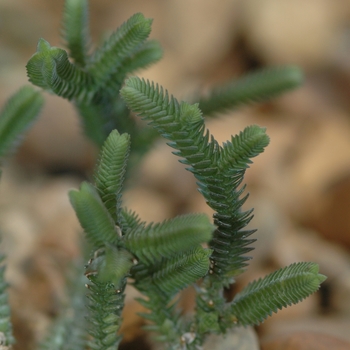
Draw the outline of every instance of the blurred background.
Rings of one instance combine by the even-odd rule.
[[[272,141],[265,152],[254,161],[246,176],[250,196],[246,207],[255,207],[255,217],[250,226],[258,229],[250,268],[238,279],[235,290],[277,268],[299,261],[313,261],[319,263],[321,272],[329,277],[320,291],[302,303],[281,311],[256,329],[263,349],[274,349],[271,344],[281,337],[303,330],[320,332],[335,342],[327,348],[337,349],[350,344],[350,34],[350,0],[219,0],[146,0],[92,0],[90,6],[91,35],[95,46],[136,11],[154,19],[151,37],[158,40],[164,49],[164,57],[159,63],[138,74],[161,84],[180,100],[205,91],[210,87],[233,79],[253,70],[268,66],[292,64],[301,67],[306,75],[303,87],[267,103],[249,106],[207,121],[207,126],[220,143],[250,124],[265,126]],[[4,165],[0,186],[0,228],[3,238],[2,246],[8,256],[8,279],[10,283],[14,325],[18,343],[14,349],[32,349],[59,312],[64,295],[64,275],[70,264],[79,254],[80,229],[67,197],[68,190],[78,187],[81,181],[90,177],[98,153],[92,143],[83,136],[74,108],[65,100],[45,93],[46,104],[39,119],[25,137],[20,148]],[[27,81],[25,65],[36,49],[38,40],[41,36],[55,46],[64,47],[59,33],[64,0],[0,0],[0,106]],[[187,212],[210,212],[197,190],[194,179],[175,158],[164,142],[159,141],[142,163],[125,193],[125,203],[147,221],[157,221]],[[125,313],[125,339],[131,342],[143,335],[139,327],[140,319],[134,314],[140,307],[131,300],[134,295],[132,290]],[[192,308],[185,296],[183,308]],[[310,341],[317,341],[317,336],[309,332]]]

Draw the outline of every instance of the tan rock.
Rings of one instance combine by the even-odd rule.
[[[337,25],[338,17],[339,13],[334,1],[325,0],[317,1],[305,1],[301,0],[293,1],[286,1],[270,0],[266,1],[252,0],[241,2],[242,16],[242,20],[245,33],[250,46],[264,61],[270,64],[282,64],[291,63],[300,64],[309,68],[314,69],[323,65],[330,60],[332,47],[333,43],[338,32]]]
[[[315,202],[315,204],[308,214],[307,212],[303,220],[304,224],[313,229],[317,230],[321,235],[330,240],[346,246],[350,249],[350,220],[349,216],[350,198],[350,173],[342,178],[330,185],[322,194],[320,200]]]
[[[286,336],[283,336],[262,344],[261,350],[327,350],[331,349],[344,350],[348,350],[350,347],[350,343],[332,336],[321,333],[305,332],[300,331]]]
[[[168,48],[177,59],[180,60],[185,72],[197,72],[206,69],[217,62],[218,58],[222,57],[228,53],[232,42],[236,34],[235,27],[235,20],[238,16],[237,8],[235,0],[224,0],[220,1],[220,6],[215,2],[208,0],[197,0],[189,2],[184,0],[167,1],[164,5],[164,13],[166,29],[166,37]]]

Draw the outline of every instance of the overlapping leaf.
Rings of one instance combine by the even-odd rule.
[[[199,246],[198,247],[177,255],[172,258],[167,260],[164,264],[161,265],[161,268],[152,275],[152,279],[156,286],[164,292],[169,297],[173,296],[176,293],[195,282],[202,277],[206,275],[209,269],[210,261],[210,256],[212,252],[210,249],[205,249]]]
[[[95,92],[96,88],[96,85],[92,76],[77,66],[69,62],[68,55],[66,51],[57,47],[52,47],[48,42],[43,39],[40,39],[37,47],[37,51],[28,62],[26,67],[29,80],[33,84],[67,99],[74,99],[82,101],[90,100]]]
[[[190,165],[189,169],[198,180],[199,189],[208,203],[216,212],[214,216],[214,222],[217,227],[209,246],[213,251],[212,258],[214,263],[213,270],[216,274],[220,275],[224,284],[228,283],[233,275],[240,273],[246,262],[245,254],[252,249],[249,245],[254,241],[248,238],[253,231],[242,231],[252,218],[251,210],[242,213],[241,208],[247,197],[240,198],[245,188],[240,186],[246,169],[251,159],[263,151],[269,141],[264,129],[256,126],[247,128],[242,134],[232,138],[232,142],[225,143],[221,148],[211,134],[205,128],[203,117],[197,105],[191,105],[185,102],[180,103],[166,92],[163,88],[135,77],[127,80],[126,85],[120,92],[131,109],[138,113],[145,119],[164,137],[170,140],[169,145],[177,150],[175,154],[182,158],[181,162]]]
[[[130,230],[123,238],[125,246],[139,258],[144,264],[151,265],[157,263],[157,260],[164,258],[169,258],[181,252],[185,252],[192,249],[202,243],[208,242],[211,238],[214,227],[210,222],[207,216],[203,214],[191,214],[181,216],[159,223],[146,226],[142,225]]]

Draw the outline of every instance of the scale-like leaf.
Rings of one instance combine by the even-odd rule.
[[[126,168],[126,164],[130,148],[130,137],[127,133],[120,135],[117,130],[113,130],[106,140],[102,148],[98,165],[94,175],[96,187],[105,206],[116,223],[118,223],[120,219],[119,217],[121,208],[121,192]]]
[[[63,30],[62,35],[68,47],[70,55],[74,60],[75,64],[82,67],[86,66],[88,49],[90,43],[88,17],[88,0],[65,0],[65,5],[63,15]]]
[[[146,18],[140,13],[136,13],[116,30],[94,54],[91,62],[88,68],[90,73],[96,78],[96,81],[99,86],[103,86],[107,84],[112,74],[117,73],[119,68],[122,66],[123,61],[132,55],[147,38],[151,31],[151,26],[152,20]]]
[[[131,230],[135,230],[139,227],[142,226],[146,226],[146,223],[140,219],[140,217],[134,212],[130,210],[124,209],[121,212],[120,221],[121,221],[120,225],[122,229],[123,232],[127,232]]]
[[[15,147],[19,143],[21,135],[27,130],[38,115],[44,103],[43,98],[40,93],[29,87],[23,87],[9,99],[0,114],[0,158],[3,158],[5,154]]]
[[[225,85],[214,88],[209,92],[207,97],[202,97],[199,101],[199,106],[204,115],[212,115],[216,113],[224,112],[230,109],[234,109],[243,104],[262,101],[270,99],[301,85],[303,81],[303,76],[302,72],[298,67],[292,66],[286,66],[284,67],[273,67],[249,74],[240,79],[231,82]]]
[[[215,210],[214,223],[217,227],[209,244],[213,252],[212,256],[214,273],[219,275],[224,285],[230,284],[233,276],[241,272],[249,258],[244,255],[253,249],[249,246],[254,240],[248,238],[254,231],[243,231],[244,227],[248,224],[252,217],[252,210],[242,211],[241,208],[248,196],[241,197],[245,187],[240,187],[246,169],[251,162],[250,158],[262,152],[269,140],[265,133],[265,129],[255,126],[248,128],[242,134],[232,138],[232,143],[227,141],[222,148],[205,127],[201,111],[196,104],[192,105],[185,102],[180,103],[161,87],[132,76],[127,80],[125,87],[121,90],[121,94],[130,108],[145,119],[164,137],[171,141],[167,144],[177,150],[174,154],[181,157],[181,162],[191,166],[186,169],[192,172],[198,181],[199,190],[205,198],[209,206]]]
[[[151,224],[145,227],[142,225],[131,230],[123,236],[124,240],[125,246],[143,262],[146,264],[153,264],[162,258],[168,258],[180,252],[185,252],[197,246],[210,240],[214,227],[210,222],[208,217],[204,214],[191,214],[181,216],[155,224]]]
[[[112,283],[106,283],[98,282],[95,277],[91,275],[89,278],[91,283],[88,284],[88,289],[89,291],[87,296],[90,302],[87,307],[90,311],[87,320],[89,324],[88,331],[90,335],[88,342],[88,348],[96,350],[112,350],[117,349],[122,339],[122,335],[118,333],[119,330],[122,323],[122,318],[121,316],[124,306],[126,279],[124,279],[122,285],[116,286]]]
[[[259,280],[252,282],[241,292],[236,295],[230,308],[230,311],[241,325],[254,325],[263,322],[268,316],[282,308],[292,304],[296,304],[316,291],[321,283],[327,278],[323,275],[319,274],[319,269],[317,264],[308,262],[303,262],[299,263],[295,263],[289,266],[276,271]]]
[[[265,128],[262,128],[256,125],[246,127],[242,132],[237,135],[231,137],[231,142],[226,142],[223,146],[220,156],[219,166],[222,168],[230,169],[230,172],[236,171],[240,171],[243,169],[248,168],[250,163],[252,163],[251,158],[255,157],[264,151],[264,149],[269,143],[269,138],[265,132]]]
[[[73,207],[74,207],[76,214],[86,234],[88,241],[92,244],[94,249],[102,248],[107,243],[116,243],[119,239],[113,218],[111,216],[101,200],[97,191],[92,185],[86,182],[83,182],[79,191],[73,190],[69,192],[69,197]]]
[[[159,267],[158,271],[152,275],[152,280],[158,288],[162,290],[165,294],[170,297],[177,293],[177,292],[195,282],[208,273],[210,262],[210,256],[212,252],[210,249],[205,249],[200,246],[177,255],[170,259],[166,259]]]
[[[37,48],[37,52],[31,57],[26,66],[29,79],[33,84],[67,99],[75,99],[81,101],[90,100],[94,94],[96,86],[91,75],[90,75],[77,66],[69,62],[68,55],[66,51],[57,47],[51,47],[49,43],[43,39],[40,39]]]
[[[103,89],[104,93],[109,93],[112,97],[118,90],[118,93],[127,75],[138,70],[146,68],[155,63],[161,59],[163,53],[162,49],[160,45],[157,41],[153,40],[149,40],[144,43],[135,49],[133,53],[126,57],[120,64],[116,72],[112,74],[108,80],[104,83]]]
[[[135,70],[147,68],[150,65],[158,61],[162,58],[163,53],[162,49],[160,45],[157,41],[153,40],[147,41],[140,47],[135,50],[131,56],[125,58],[121,67],[118,74],[126,75],[128,73],[134,72]]]
[[[220,148],[214,139],[205,128],[201,112],[196,105],[191,105],[185,102],[180,103],[172,96],[169,97],[168,92],[159,86],[144,80],[136,77],[132,77],[127,80],[125,86],[121,89],[121,94],[130,108],[148,121],[150,125],[156,129],[162,136],[171,141],[167,144],[178,151],[173,153],[185,159],[180,161],[193,166],[187,170],[192,171],[199,181],[203,177],[211,176],[216,173],[216,169],[215,164],[219,155]]]

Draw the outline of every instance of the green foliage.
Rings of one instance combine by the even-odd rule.
[[[94,92],[94,83],[93,78],[82,69],[69,62],[67,51],[56,47],[52,47],[48,42],[43,39],[40,39],[37,46],[37,51],[27,63],[27,68],[29,81],[35,85],[68,99],[75,99],[79,101],[90,100]]]
[[[158,86],[137,78],[130,78],[121,92],[128,105],[145,119],[166,138],[170,140],[169,146],[178,150],[174,153],[184,159],[180,161],[191,166],[187,169],[191,171],[197,179],[200,191],[205,198],[209,206],[215,210],[214,222],[217,227],[210,245],[213,250],[212,259],[214,263],[213,271],[221,277],[224,284],[229,284],[231,276],[237,274],[245,265],[246,259],[243,255],[249,251],[247,247],[252,241],[246,238],[254,231],[241,231],[251,219],[251,211],[242,212],[241,208],[247,197],[239,198],[245,187],[239,187],[243,179],[244,173],[251,158],[262,152],[270,141],[264,129],[257,126],[248,127],[239,135],[234,137],[221,147],[205,127],[201,112],[197,105],[190,105],[185,102],[179,103],[173,96],[169,98],[168,93]]]
[[[178,347],[179,341],[186,330],[183,320],[180,313],[176,308],[176,303],[169,303],[169,297],[163,293],[152,283],[142,284],[139,280],[136,284],[137,288],[146,296],[145,300],[141,298],[137,299],[139,303],[147,309],[153,311],[147,313],[145,312],[140,314],[143,318],[152,323],[143,327],[147,330],[155,333],[155,339],[160,342],[164,343],[164,347],[167,349],[177,349]]]
[[[125,281],[117,287],[112,283],[104,283],[98,282],[94,276],[89,276],[90,282],[88,286],[89,292],[87,296],[90,301],[88,305],[89,313],[89,322],[90,326],[88,331],[92,339],[87,342],[90,349],[99,350],[106,350],[117,349],[122,337],[123,336],[117,334],[122,321],[121,314],[124,304],[124,296]]]
[[[158,42],[153,40],[149,40],[142,45],[133,52],[133,54],[124,58],[118,70],[113,75],[113,81],[119,82],[123,81],[127,74],[141,68],[145,68],[157,61],[161,58],[162,50]]]
[[[165,264],[160,264],[161,268],[151,275],[154,284],[167,295],[171,297],[182,289],[194,283],[202,277],[207,274],[208,270],[209,270],[211,250],[202,248],[200,246],[189,251],[176,255],[172,258],[167,260]]]
[[[82,118],[82,125],[85,135],[93,141],[96,145],[101,146],[103,143],[106,137],[104,129],[105,129],[105,121],[101,117],[97,118],[98,115],[103,116],[104,112],[102,106],[97,105],[87,102],[85,103],[82,102],[74,104],[79,113]]]
[[[129,280],[143,297],[138,301],[148,310],[140,315],[151,323],[146,326],[169,350],[198,350],[204,343],[207,335],[213,333],[222,334],[236,325],[253,325],[261,322],[278,309],[298,302],[317,290],[325,277],[319,274],[317,265],[312,263],[298,263],[282,269],[250,284],[229,303],[224,297],[224,289],[234,282],[234,278],[246,268],[254,230],[247,230],[246,226],[252,218],[252,209],[241,209],[249,196],[245,193],[244,176],[254,157],[262,153],[269,142],[265,128],[255,125],[249,126],[221,146],[206,128],[203,115],[214,115],[247,103],[269,99],[299,85],[303,79],[300,70],[295,67],[270,68],[214,89],[197,103],[179,102],[162,87],[136,77],[126,79],[127,75],[160,59],[162,52],[157,42],[147,40],[151,30],[151,20],[138,13],[127,20],[93,52],[89,54],[88,0],[66,0],[63,17],[63,36],[69,51],[51,46],[45,39],[40,39],[35,53],[27,64],[27,73],[30,81],[36,86],[72,101],[80,115],[85,132],[101,149],[99,158],[93,177],[94,183],[83,182],[79,190],[70,190],[69,197],[89,244],[89,260],[85,267],[85,276],[88,280],[88,312],[85,326],[82,292],[77,286],[70,295],[72,302],[41,345],[41,349],[85,349],[108,350],[117,349],[122,339],[120,332],[126,285]],[[144,154],[159,134],[166,139],[173,152],[196,178],[199,191],[214,212],[212,221],[205,214],[187,214],[156,223],[148,223],[141,220],[136,213],[123,206],[123,187],[126,170]],[[9,101],[1,115],[0,124],[0,158],[4,154],[39,112],[43,101],[40,95],[30,88],[25,88]],[[0,272],[0,328],[9,344],[13,342],[2,269]],[[196,306],[193,317],[183,315],[177,306],[178,293],[186,287],[194,287],[196,294]],[[131,118],[131,109],[149,123],[146,127]]]
[[[43,100],[41,95],[31,87],[23,87],[17,92],[11,96],[0,113],[0,157],[1,161],[9,153],[19,144],[21,137],[37,117],[43,105]],[[10,348],[11,344],[16,343],[12,333],[12,327],[10,309],[8,298],[7,289],[8,285],[5,280],[5,275],[4,255],[0,253],[0,348],[7,346]]]
[[[258,324],[262,322],[269,316],[271,316],[272,312],[277,312],[277,310],[292,304],[296,304],[317,290],[326,277],[318,273],[319,269],[317,264],[312,263],[294,263],[294,264],[276,271],[263,278],[251,283],[241,292],[236,295],[230,308],[230,312],[237,317],[239,324],[246,325]]]
[[[135,286],[156,302],[161,302],[162,308],[180,290],[195,282],[209,271],[211,250],[202,248],[201,244],[210,241],[214,227],[206,216],[202,214],[180,216],[160,223],[147,224],[139,220],[137,216],[129,211],[121,209],[122,201],[122,187],[129,147],[129,136],[113,131],[103,145],[99,161],[94,175],[95,185],[84,182],[79,191],[73,191],[69,193],[71,202],[92,249],[92,257],[86,267],[85,275],[90,279],[89,298],[98,304],[96,308],[94,304],[90,305],[91,315],[90,324],[100,330],[90,330],[90,335],[94,338],[93,343],[96,348],[103,345],[114,346],[119,343],[120,337],[114,337],[110,333],[110,342],[102,337],[106,329],[111,329],[115,332],[120,327],[120,319],[110,315],[100,316],[109,310],[113,301],[119,303],[118,310],[123,306],[123,293],[126,282],[126,277],[130,275],[135,281]],[[157,290],[157,294],[162,294],[162,298],[154,298],[148,294],[149,288]],[[167,320],[171,321],[174,316],[173,308],[170,308]],[[115,301],[112,296],[112,288],[119,291]],[[110,325],[104,322],[106,317],[114,320]],[[160,305],[153,305],[152,311],[159,309]]]
[[[294,66],[288,66],[284,67],[273,67],[249,74],[240,79],[230,82],[223,86],[213,88],[206,97],[199,98],[199,106],[204,115],[211,115],[224,112],[230,109],[234,109],[243,104],[268,100],[294,88],[300,86],[303,80],[303,75],[300,69]]]
[[[0,158],[4,157],[6,153],[10,152],[19,143],[21,135],[25,132],[37,117],[43,105],[43,99],[41,95],[31,87],[23,87],[9,99],[0,113]]]
[[[250,159],[262,153],[269,141],[268,135],[264,134],[266,129],[255,125],[247,127],[237,135],[231,137],[231,142],[227,142],[223,144],[220,160],[219,159],[218,166],[222,169],[230,168],[232,173],[238,172],[249,167],[248,164],[253,163]]]
[[[126,209],[127,210],[122,210],[120,218],[121,223],[122,231],[126,232],[132,230],[136,229],[139,227],[144,226],[147,224],[141,220],[136,213]]]
[[[79,220],[86,233],[86,238],[91,244],[97,248],[101,248],[106,243],[114,243],[118,241],[119,237],[113,219],[104,205],[95,188],[91,184],[84,182],[81,186],[80,191],[70,191],[69,196],[72,204],[77,214]]]
[[[176,150],[174,154],[181,157],[181,162],[188,165],[188,169],[196,177],[199,188],[209,206],[215,211],[213,217],[216,228],[209,243],[210,267],[203,262],[203,270],[208,269],[203,276],[202,284],[197,289],[196,314],[194,320],[187,325],[174,321],[176,314],[157,319],[155,315],[149,317],[155,324],[152,329],[162,334],[161,339],[169,343],[175,334],[195,330],[194,336],[186,341],[181,337],[181,342],[186,344],[186,349],[195,349],[203,344],[206,335],[210,333],[225,333],[227,329],[239,323],[245,325],[258,323],[278,308],[288,304],[296,303],[317,290],[319,285],[324,279],[315,269],[315,265],[305,267],[311,274],[302,276],[303,268],[288,268],[284,270],[290,278],[290,284],[280,276],[284,274],[277,272],[277,278],[267,276],[266,284],[261,282],[253,283],[248,291],[256,292],[235,300],[231,303],[226,302],[223,296],[223,289],[234,281],[233,277],[240,273],[245,266],[248,258],[246,254],[253,248],[249,246],[254,240],[248,238],[255,230],[244,230],[252,218],[252,210],[242,211],[242,207],[248,196],[242,196],[245,187],[242,183],[245,172],[251,163],[251,159],[263,152],[269,141],[264,128],[254,125],[246,128],[221,146],[205,127],[202,113],[197,104],[191,105],[185,102],[179,102],[160,86],[132,76],[120,92],[130,108],[144,119],[164,137],[169,140],[168,145]],[[133,275],[136,280],[135,285],[149,297],[149,301],[142,303],[152,310],[159,310],[161,302],[170,301],[165,297],[161,300],[154,298],[144,285],[154,285],[169,297],[179,290],[183,276],[179,267],[173,261],[158,270],[146,267],[158,258],[150,255],[142,262],[146,265],[133,269]],[[168,277],[168,272],[177,270],[178,274]],[[268,300],[261,307],[262,295]],[[146,237],[142,247],[148,248],[148,242]],[[272,293],[278,293],[284,297],[274,298]],[[167,339],[168,328],[172,329]],[[140,231],[146,231],[143,225]]]
[[[95,173],[95,183],[103,202],[107,208],[115,222],[120,215],[121,207],[121,190],[126,168],[126,164],[129,152],[130,144],[130,137],[127,133],[120,136],[117,130],[114,130],[108,137],[104,145],[96,172]]]
[[[89,54],[90,38],[88,24],[88,2],[84,0],[66,0],[63,16],[63,36],[69,51],[70,56],[64,49],[53,47],[44,39],[40,39],[37,47],[37,51],[27,63],[27,74],[31,82],[47,91],[72,101],[80,115],[85,133],[96,145],[101,146],[106,138],[114,128],[122,133],[127,132],[134,140],[131,151],[136,155],[131,159],[137,160],[149,147],[155,135],[148,132],[148,138],[133,121],[124,102],[118,95],[127,74],[148,66],[159,60],[162,55],[162,50],[156,41],[146,41],[150,33],[152,20],[146,18],[140,13],[133,15],[105,40],[103,44],[93,52]]]
[[[92,76],[94,76],[99,86],[106,86],[112,75],[118,71],[119,66],[122,66],[123,61],[129,58],[140,45],[146,40],[150,33],[152,20],[146,18],[140,13],[134,15],[127,21],[105,41],[101,48],[97,49],[94,54],[91,62],[88,66],[88,70]]]
[[[148,226],[140,225],[128,231],[124,238],[124,243],[127,248],[134,252],[138,259],[147,265],[152,264],[164,257],[170,258],[179,252],[185,252],[198,246],[200,243],[209,241],[211,237],[214,227],[210,222],[207,216],[203,214],[189,215],[179,216],[171,220],[166,220],[161,223],[146,225]]]
[[[133,264],[133,257],[128,251],[123,249],[119,249],[111,245],[106,245],[105,252],[105,258],[98,260],[99,263],[96,267],[98,272],[97,276],[97,280],[101,282],[112,282],[115,286],[119,285],[121,281],[128,273]]]
[[[131,268],[133,264],[133,257],[127,250],[116,247],[110,244],[106,244],[104,248],[99,250],[95,251],[94,257],[90,259],[89,263],[86,267],[86,276],[95,275],[98,282],[105,283],[112,283],[117,287],[121,282],[127,275]]]
[[[66,0],[63,15],[63,31],[62,35],[69,50],[70,57],[73,59],[76,65],[83,67],[87,64],[88,55],[88,51],[90,43],[88,17],[88,0]]]

